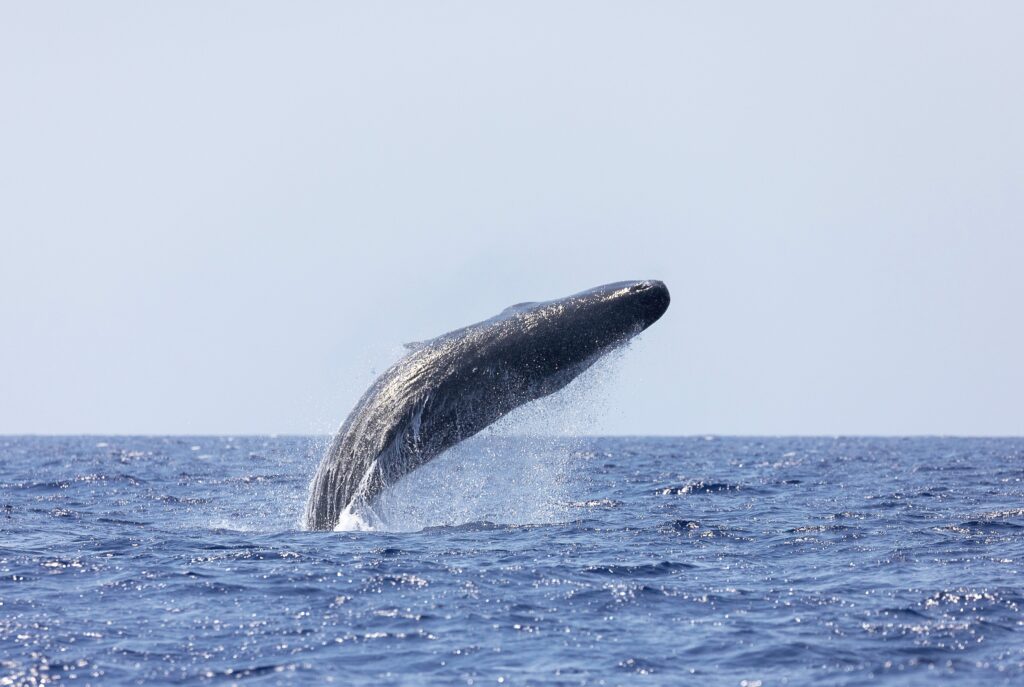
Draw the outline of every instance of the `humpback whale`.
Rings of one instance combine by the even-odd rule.
[[[658,280],[615,282],[560,299],[513,305],[492,318],[407,347],[410,352],[384,372],[367,390],[334,437],[312,480],[303,523],[308,530],[334,530],[343,511],[370,505],[385,488],[453,446],[474,435],[519,406],[560,390],[599,359],[657,321],[671,302],[667,287]]]

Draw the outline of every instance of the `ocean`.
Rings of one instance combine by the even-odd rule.
[[[733,685],[1024,684],[1024,439],[926,438],[578,437],[563,440],[483,434],[412,474],[348,531],[305,533],[299,525],[310,477],[324,449],[324,437],[97,437],[0,437],[0,684],[340,684]]]

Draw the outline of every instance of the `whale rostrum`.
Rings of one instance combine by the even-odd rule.
[[[615,282],[560,299],[513,305],[494,317],[425,341],[407,345],[408,353],[387,370],[368,389],[334,437],[313,478],[304,518],[305,528],[312,530],[333,530],[343,510],[369,504],[389,485],[522,405],[560,390],[605,354],[623,344],[660,318],[670,303],[669,291],[660,280]]]

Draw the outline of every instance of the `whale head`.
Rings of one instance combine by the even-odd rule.
[[[499,363],[504,374],[523,381],[511,402],[518,404],[524,402],[523,395],[538,397],[557,391],[609,351],[623,344],[658,320],[667,310],[670,300],[668,289],[662,281],[642,280],[611,283],[556,300],[514,305],[493,318],[466,330],[476,351],[485,352],[491,364]]]
[[[663,282],[656,280],[641,280],[617,282],[597,287],[550,303],[569,316],[559,326],[578,328],[584,335],[606,344],[635,334],[645,329],[658,320],[666,311],[670,302],[669,291]]]

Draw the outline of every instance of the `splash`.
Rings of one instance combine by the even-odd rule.
[[[369,509],[365,512],[361,509],[355,511],[351,505],[344,509],[339,516],[339,520],[334,531],[338,532],[361,531],[374,531],[383,529],[382,524]]]
[[[429,527],[452,526],[478,522],[505,525],[549,524],[568,521],[574,518],[587,481],[574,457],[581,451],[587,434],[593,432],[607,411],[609,394],[619,379],[617,373],[623,348],[603,358],[557,394],[525,404],[479,434],[464,441],[396,483],[377,498],[371,506],[344,510],[334,531],[418,531]]]

